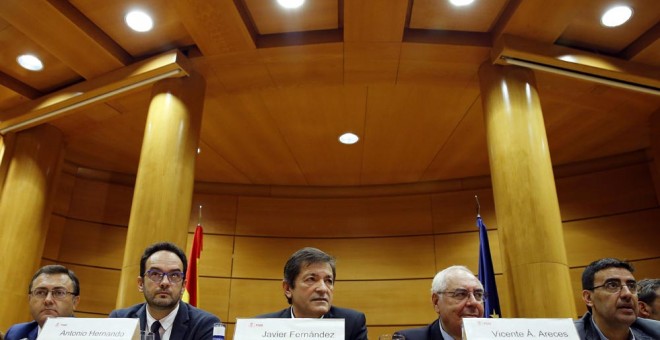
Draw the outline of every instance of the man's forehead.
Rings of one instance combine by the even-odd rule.
[[[35,280],[33,284],[33,288],[38,287],[61,287],[72,286],[73,283],[68,275],[63,273],[51,274],[41,273]]]
[[[171,252],[162,250],[164,251],[159,251],[153,254],[147,259],[146,264],[146,268],[163,268],[165,267],[170,268],[175,267],[183,271],[183,264],[180,258],[175,254]]]
[[[447,289],[452,290],[458,288],[462,288],[469,289],[467,288],[476,289],[483,289],[481,282],[473,275],[465,272],[456,272],[448,275],[447,280]]]
[[[625,281],[630,280],[634,280],[633,274],[628,270],[624,268],[610,267],[611,268],[606,268],[596,272],[594,279],[595,279],[595,282],[600,281],[605,281],[613,279],[617,279]]]
[[[332,268],[329,263],[325,262],[314,262],[312,263],[302,263],[300,274],[302,275],[313,274],[324,274],[332,276]]]

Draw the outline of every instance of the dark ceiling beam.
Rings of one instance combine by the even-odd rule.
[[[84,81],[15,107],[0,113],[0,134],[18,131],[42,124],[76,112],[92,104],[137,91],[161,79],[181,77],[190,74],[192,66],[188,58],[176,49],[110,72],[90,80]]]
[[[524,63],[528,67],[593,81],[655,94],[660,94],[660,67],[628,61],[617,58],[557,45],[540,43],[536,41],[510,35],[504,35],[496,41],[491,52],[491,59],[494,64],[515,64]]]
[[[624,49],[618,56],[622,58],[628,60],[633,60],[643,52],[650,48],[660,40],[660,23],[656,23],[654,26],[639,37]],[[659,62],[656,58],[656,62]]]
[[[422,43],[433,44],[452,45],[475,46],[489,47],[492,46],[491,36],[487,33],[475,32],[453,31],[418,29],[405,28],[403,41],[409,43]]]
[[[48,51],[81,76],[87,79],[93,78],[131,63],[132,58],[102,31],[67,1],[61,0],[1,0],[0,5],[0,16],[30,39]]]
[[[0,72],[0,85],[5,87],[22,96],[32,100],[41,97],[44,93],[16,79],[1,71]]]

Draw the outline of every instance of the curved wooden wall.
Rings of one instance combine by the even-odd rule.
[[[204,206],[204,248],[200,262],[201,308],[211,311],[228,323],[231,334],[236,317],[247,317],[284,308],[287,304],[281,290],[282,267],[289,255],[302,246],[316,246],[337,257],[336,305],[360,310],[366,313],[371,338],[398,329],[427,324],[436,317],[430,303],[430,281],[437,271],[453,264],[464,264],[476,272],[478,259],[478,232],[475,226],[474,194],[480,197],[483,218],[488,228],[504,316],[508,309],[501,268],[497,226],[488,179],[452,183],[430,184],[427,188],[453,188],[445,192],[430,190],[373,190],[377,194],[351,198],[334,188],[333,195],[314,195],[300,188],[297,196],[295,188],[258,190],[200,184],[193,199],[194,207],[189,227],[189,243],[196,224],[198,204]],[[586,311],[580,298],[580,276],[584,267],[593,260],[602,257],[619,257],[632,261],[637,268],[636,277],[660,277],[660,249],[657,245],[660,210],[646,157],[640,152],[610,160],[574,165],[556,169],[557,185],[572,280],[575,291],[575,303],[580,314]],[[70,165],[61,177],[58,195],[44,254],[43,263],[59,262],[68,265],[80,276],[82,289],[78,316],[104,317],[114,308],[133,189],[130,183],[119,185],[113,176],[92,178]],[[272,195],[278,190],[286,194],[279,196]]]

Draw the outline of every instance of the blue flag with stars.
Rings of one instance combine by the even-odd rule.
[[[495,317],[501,317],[501,312],[493,267],[488,238],[487,231],[481,217],[477,214],[477,225],[479,229],[480,246],[479,249],[479,266],[478,277],[488,295],[488,296],[484,303],[485,316],[486,318]]]

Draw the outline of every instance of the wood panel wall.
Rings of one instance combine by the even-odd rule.
[[[291,195],[296,190],[287,190],[287,197],[251,195],[250,191],[230,193],[226,191],[195,193],[189,229],[189,245],[197,220],[197,205],[204,205],[204,248],[200,261],[200,307],[217,315],[228,324],[230,333],[237,317],[247,317],[284,308],[287,304],[281,290],[282,267],[289,255],[302,246],[317,246],[337,257],[336,305],[361,310],[366,314],[371,338],[398,329],[429,324],[436,316],[430,302],[430,281],[437,271],[454,264],[466,265],[477,273],[479,233],[475,225],[475,195],[479,196],[484,221],[488,228],[504,317],[508,314],[507,298],[510,294],[503,283],[501,257],[506,250],[500,248],[491,189],[487,186],[453,191],[400,195],[395,193],[355,198],[314,198],[307,194]],[[630,260],[637,267],[636,278],[660,277],[660,249],[657,245],[660,210],[647,160],[632,156],[632,161],[593,167],[582,165],[558,173],[557,185],[573,286],[575,291],[575,303],[580,314],[586,310],[580,298],[580,274],[589,262],[602,257],[616,257]],[[77,315],[88,317],[105,317],[114,307],[131,203],[132,187],[109,180],[76,175],[76,168],[70,166],[60,181],[58,195],[44,254],[43,263],[62,263],[72,268],[81,278],[81,300]]]

